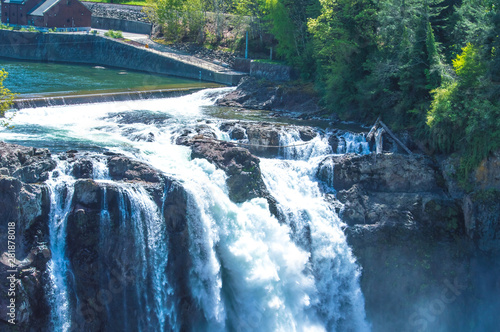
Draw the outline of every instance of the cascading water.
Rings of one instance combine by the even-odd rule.
[[[284,156],[293,156],[292,160],[263,159],[261,165],[266,185],[272,194],[278,201],[282,210],[286,223],[292,228],[294,240],[302,245],[311,255],[311,275],[315,279],[316,291],[315,309],[326,324],[326,330],[343,331],[368,331],[370,326],[365,322],[364,301],[359,285],[359,270],[350,249],[347,244],[342,228],[343,224],[337,214],[325,200],[315,179],[315,174],[319,163],[330,149],[326,138],[316,137],[306,146],[300,145],[302,142],[297,134],[293,135],[281,135],[280,144],[287,146],[284,152]],[[365,144],[360,138],[353,135],[345,135],[346,145],[362,152]]]
[[[187,193],[187,213],[190,267],[186,274],[190,297],[201,316],[193,317],[189,325],[194,330],[223,331],[366,331],[370,329],[365,319],[363,296],[359,286],[359,269],[343,234],[341,220],[324,199],[315,179],[315,173],[320,160],[332,152],[325,135],[317,135],[309,144],[280,150],[280,159],[261,159],[261,167],[266,185],[277,201],[283,216],[281,222],[269,212],[268,202],[261,197],[236,205],[229,199],[225,173],[203,159],[190,160],[190,148],[174,144],[182,129],[195,127],[200,119],[206,118],[203,107],[212,105],[214,98],[231,88],[201,92],[177,98],[23,110],[16,116],[15,131],[0,131],[0,138],[29,145],[38,144],[58,150],[73,149],[96,151],[108,150],[147,162],[180,182]],[[100,252],[104,253],[114,245],[107,242],[112,234],[134,238],[122,254],[135,263],[137,281],[112,296],[122,309],[107,308],[107,327],[111,330],[148,331],[181,330],[185,323],[180,321],[184,308],[178,306],[180,296],[168,277],[167,269],[169,250],[163,210],[140,183],[111,182],[104,155],[94,155],[92,177],[101,190],[101,208],[99,224]],[[51,244],[54,256],[51,263],[54,322],[55,331],[65,331],[72,327],[67,292],[68,263],[65,254],[65,218],[71,209],[72,192],[75,181],[66,170],[52,173],[49,183],[52,193]],[[341,152],[367,153],[368,146],[361,135],[346,134]],[[282,130],[280,145],[301,143],[299,132]],[[113,219],[110,205],[112,192],[117,192],[119,217]],[[217,118],[205,125],[212,127],[220,139],[227,139],[227,134],[219,131]],[[102,284],[112,276],[103,273]],[[102,266],[106,266],[108,258],[102,256]],[[163,202],[169,193],[165,190]]]
[[[71,169],[66,161],[60,161],[55,170],[51,172],[49,179],[46,183],[49,187],[51,204],[49,225],[50,247],[52,254],[52,259],[48,265],[48,269],[50,277],[50,283],[48,291],[48,297],[52,307],[58,310],[52,310],[50,322],[52,328],[58,330],[65,332],[69,330],[71,321],[67,286],[68,270],[68,261],[66,257],[66,224],[68,215],[72,207],[71,203],[73,196],[75,179],[69,174]]]
[[[134,329],[137,331],[162,331],[175,326],[175,314],[168,305],[167,298],[170,287],[167,277],[166,270],[168,253],[166,245],[167,241],[167,234],[165,230],[165,224],[162,219],[161,214],[157,206],[143,187],[139,185],[122,184],[118,188],[120,199],[119,237],[126,237],[131,230],[134,241],[132,247],[123,248],[131,261],[138,262],[137,270],[140,274],[136,278],[134,285],[137,301],[134,305],[138,316],[142,318]],[[123,330],[131,329],[124,324]],[[112,313],[109,320],[114,321]],[[130,307],[124,311],[130,313]]]

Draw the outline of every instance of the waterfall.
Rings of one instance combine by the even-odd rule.
[[[132,231],[134,243],[132,248],[124,248],[130,260],[138,264],[137,268],[139,272],[134,283],[138,303],[126,308],[124,317],[132,313],[131,309],[134,308],[140,318],[136,331],[163,331],[175,327],[175,313],[168,304],[168,293],[171,288],[167,279],[166,267],[168,255],[167,242],[167,235],[164,223],[157,205],[152,200],[150,196],[142,186],[124,184],[118,187],[120,198],[120,204],[119,237],[126,237]],[[125,329],[130,329],[131,327],[124,325]],[[113,315],[109,318],[113,322]]]
[[[283,221],[270,214],[267,200],[259,197],[237,205],[229,199],[225,173],[203,159],[190,160],[190,148],[173,143],[184,128],[193,128],[208,117],[206,112],[218,95],[230,89],[204,91],[176,98],[95,104],[90,107],[84,105],[20,110],[15,119],[16,128],[12,132],[0,131],[0,138],[26,142],[35,141],[64,150],[74,148],[92,151],[93,169],[92,176],[99,189],[100,209],[97,231],[99,242],[96,261],[100,285],[109,282],[117,271],[122,274],[133,273],[135,279],[112,293],[113,301],[107,301],[102,312],[107,330],[134,331],[181,331],[187,326],[196,331],[367,331],[371,329],[365,318],[364,301],[359,284],[360,270],[341,230],[344,224],[324,198],[315,176],[319,162],[331,153],[370,153],[363,135],[344,133],[338,151],[332,151],[326,134],[320,133],[305,145],[296,129],[283,129],[280,134],[280,145],[298,145],[280,149],[278,159],[261,159],[261,171],[270,194],[277,200]],[[154,199],[147,184],[111,181],[106,156],[99,153],[108,150],[148,163],[181,184],[186,193],[188,245],[183,249],[189,261],[183,274],[187,290],[181,294],[168,268],[172,251],[169,245],[179,234],[168,234],[163,205],[170,192],[164,187],[163,197]],[[52,282],[49,288],[53,318],[53,330],[67,331],[72,328],[71,306],[77,306],[69,300],[68,278],[72,275],[65,252],[66,242],[66,219],[71,212],[75,180],[71,175],[71,166],[62,160],[48,181],[51,192],[51,208],[50,235],[53,258],[49,266]],[[210,118],[209,127],[218,128],[220,120]],[[149,133],[154,133],[154,140],[148,141],[139,138]],[[215,130],[217,138],[228,139],[228,134]],[[128,123],[121,115],[139,115]],[[191,307],[184,307],[179,303],[188,303]]]
[[[69,174],[71,169],[66,161],[59,161],[55,170],[51,172],[48,182],[46,181],[50,191],[50,212],[49,227],[50,249],[52,253],[52,259],[48,264],[48,268],[50,279],[50,283],[48,291],[48,296],[52,309],[50,321],[53,330],[59,330],[65,332],[69,330],[71,326],[71,319],[69,307],[69,301],[67,285],[67,280],[69,272],[68,267],[69,263],[66,256],[66,224],[69,213],[72,207],[71,203],[73,198],[75,179]]]
[[[330,154],[332,150],[328,142],[328,137],[320,135],[319,134],[306,144],[300,137],[300,132],[296,129],[292,128],[288,130],[281,129],[279,138],[280,146],[285,146],[285,148],[280,148],[280,156],[282,156],[286,159],[295,159],[306,160],[313,157]]]
[[[370,150],[368,142],[366,142],[366,137],[362,134],[358,134],[347,132],[340,136],[339,144],[337,151],[338,154],[352,153],[365,154],[369,154]]]
[[[196,160],[197,165],[205,172],[199,178],[205,185],[202,189],[193,182],[189,188],[191,199],[189,207],[190,236],[194,241],[190,250],[194,261],[191,273],[191,290],[203,311],[207,324],[198,327],[202,331],[319,331],[323,330],[321,322],[313,306],[315,287],[313,278],[308,272],[310,254],[296,245],[289,235],[289,226],[279,224],[277,219],[270,215],[266,199],[257,198],[240,205],[232,203],[226,194],[223,173],[205,160]]]
[[[278,160],[266,159],[261,162],[265,182],[271,193],[278,201],[286,219],[286,223],[291,228],[294,241],[300,244],[310,252],[311,276],[315,281],[316,291],[314,295],[314,308],[326,324],[325,328],[329,331],[368,331],[370,327],[365,323],[364,301],[359,284],[359,278],[360,272],[342,230],[343,224],[337,215],[323,198],[317,183],[314,179],[317,165],[313,160],[304,161],[300,160]]]

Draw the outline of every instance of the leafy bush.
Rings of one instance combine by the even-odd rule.
[[[8,25],[2,24],[0,22],[0,29],[7,30],[14,30],[14,28]]]
[[[107,37],[115,38],[116,39],[122,39],[123,37],[123,35],[121,31],[116,31],[110,30],[103,34]]]

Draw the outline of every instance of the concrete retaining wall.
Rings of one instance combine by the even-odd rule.
[[[152,24],[143,22],[112,18],[92,16],[91,21],[91,27],[96,29],[115,30],[123,31],[132,33],[145,34],[150,35],[152,28]]]
[[[134,46],[99,36],[57,33],[22,32],[18,31],[0,30],[0,56],[9,58],[42,61],[51,61],[92,64],[110,66],[153,73],[162,74],[201,80],[229,85],[236,85],[243,75],[231,73],[216,72],[158,54],[139,47]]]
[[[260,78],[264,78],[273,81],[290,81],[292,77],[292,72],[291,67],[284,65],[269,63],[261,62],[257,62],[253,59],[250,64],[250,76]]]
[[[250,73],[250,65],[252,60],[251,59],[243,58],[236,58],[233,65],[233,69],[239,71],[247,73]]]

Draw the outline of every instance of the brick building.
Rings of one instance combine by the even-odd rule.
[[[38,27],[51,28],[90,28],[91,24],[91,12],[79,0],[1,0],[1,23],[7,24],[25,26],[29,25]]]

